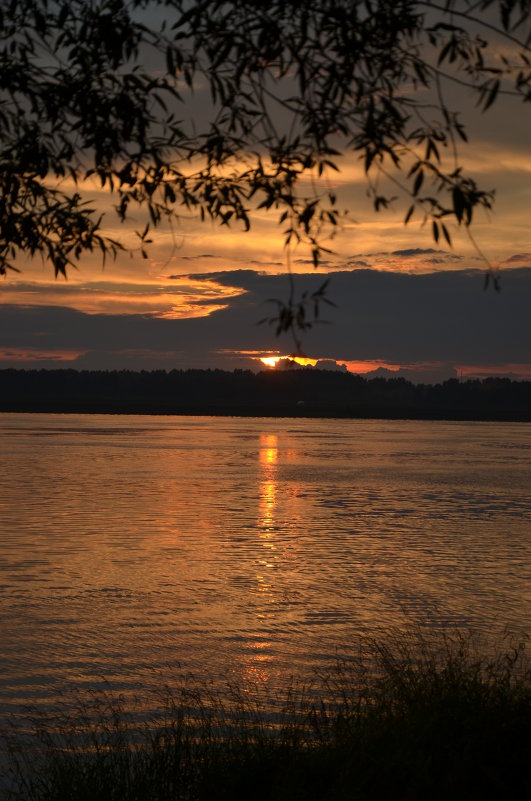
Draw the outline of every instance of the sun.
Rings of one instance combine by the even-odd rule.
[[[283,357],[277,356],[273,357],[261,357],[260,360],[264,365],[269,366],[267,367],[275,368],[278,363],[282,358]]]
[[[260,357],[261,362],[268,367],[273,368],[277,367],[278,364],[283,361],[287,361],[294,362],[302,366],[315,366],[318,360],[306,357],[292,356],[285,356],[276,356]]]

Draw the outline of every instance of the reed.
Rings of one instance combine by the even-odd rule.
[[[75,712],[35,718],[30,738],[12,733],[4,739],[10,756],[6,777],[6,797],[18,801],[96,801],[308,801],[383,799],[410,801],[531,798],[531,672],[523,641],[485,653],[466,635],[417,638],[412,646],[397,635],[381,644],[367,642],[352,649],[329,673],[317,677],[310,685],[294,684],[282,694],[270,699],[257,687],[225,688],[223,694],[190,684],[166,693],[161,719],[142,724],[111,693],[78,703]]]

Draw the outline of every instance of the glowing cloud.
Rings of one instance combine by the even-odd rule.
[[[258,357],[261,362],[268,367],[275,368],[282,362],[294,362],[301,366],[315,366],[318,360],[305,357],[282,355],[284,356],[264,356]]]

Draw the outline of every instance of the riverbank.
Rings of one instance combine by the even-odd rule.
[[[61,413],[273,417],[524,422],[531,422],[531,382],[496,378],[462,381],[454,379],[435,385],[415,385],[403,379],[368,379],[347,373],[300,369],[254,373],[247,371],[202,370],[137,372],[132,371],[16,370],[0,370],[0,411],[16,413]]]
[[[141,403],[93,403],[89,404],[81,402],[61,403],[46,403],[37,400],[25,403],[0,403],[0,413],[86,414],[124,415],[210,417],[333,419],[436,421],[461,422],[531,422],[531,412],[510,411],[488,412],[436,409],[427,410],[406,408],[385,408],[343,407],[332,405],[323,406],[309,404],[302,407],[283,405],[274,406],[209,405],[182,406],[173,404]]]
[[[479,653],[469,638],[455,636],[409,646],[398,640],[386,645],[365,647],[337,664],[336,669],[310,686],[292,686],[274,708],[266,708],[258,687],[231,688],[227,699],[205,687],[185,687],[166,696],[164,719],[155,727],[133,725],[118,698],[109,698],[93,709],[88,701],[73,714],[36,721],[32,747],[11,737],[10,798],[20,801],[208,801],[215,798],[229,801],[345,801],[371,799],[418,800],[531,798],[529,758],[531,751],[531,673],[522,642],[487,656]]]

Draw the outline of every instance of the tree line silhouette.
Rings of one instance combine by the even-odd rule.
[[[439,384],[414,384],[402,378],[366,378],[348,373],[308,369],[253,372],[249,370],[191,370],[119,371],[32,370],[0,369],[0,412],[53,412],[234,415],[444,419],[531,420],[531,381],[514,381],[507,378],[491,378],[460,381],[451,379]]]

